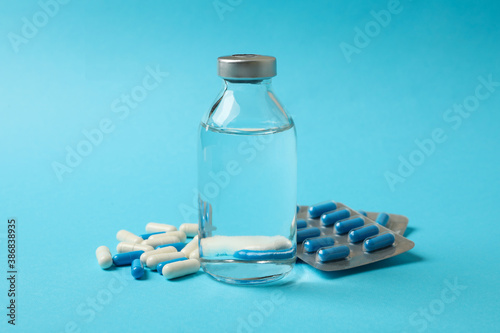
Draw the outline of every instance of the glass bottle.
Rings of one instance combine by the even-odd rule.
[[[276,61],[275,57],[246,54],[218,57],[218,73],[224,80],[223,89],[213,105],[203,118],[199,128],[198,153],[199,229],[200,263],[205,272],[218,280],[230,283],[251,284],[269,282],[282,278],[292,270],[296,259],[296,182],[297,174],[296,135],[294,123],[277,99],[272,89],[271,80],[276,74]]]

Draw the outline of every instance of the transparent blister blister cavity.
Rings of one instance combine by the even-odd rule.
[[[305,220],[308,225],[304,228],[298,228],[297,257],[311,266],[324,271],[334,271],[348,269],[368,264],[392,257],[412,249],[415,245],[412,241],[402,236],[408,224],[408,219],[402,215],[388,214],[388,219],[385,226],[375,222],[380,213],[367,212],[366,216],[341,203],[335,202],[336,209],[326,211],[327,216],[322,219],[325,214],[311,219],[308,212],[310,206],[300,206],[297,215],[297,221]],[[318,238],[331,237],[334,242],[333,246],[320,247],[316,251],[308,252],[305,247],[314,249],[314,246],[307,246],[311,243],[318,243]],[[313,236],[300,239],[299,235],[309,233]],[[325,261],[320,258],[335,258],[339,256],[342,258]],[[353,229],[342,227],[342,226],[359,225]],[[366,231],[368,236],[363,237]],[[358,224],[362,221],[362,226]],[[319,229],[319,233],[314,228]]]
[[[404,234],[407,228],[409,221],[407,217],[403,215],[395,214],[388,213],[389,217],[389,220],[385,227],[391,230],[395,233],[404,236]],[[377,218],[381,213],[377,212],[366,212],[366,216],[372,220],[376,222]]]

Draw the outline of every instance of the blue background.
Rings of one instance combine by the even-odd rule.
[[[374,20],[370,12],[388,9],[388,1],[221,1],[227,11],[217,10],[212,1],[71,1],[45,17],[38,1],[2,1],[0,13],[0,200],[2,272],[6,272],[6,219],[18,218],[18,264],[17,327],[6,324],[7,280],[0,282],[1,330],[49,332],[111,332],[140,330],[253,332],[326,330],[351,331],[491,331],[499,329],[498,240],[500,229],[495,217],[499,198],[499,123],[500,90],[498,86],[457,126],[444,118],[452,105],[470,102],[481,77],[500,82],[500,5],[495,1],[401,1],[399,14],[392,14],[390,24],[372,32],[369,43],[347,58],[340,48],[341,43],[355,44],[356,27],[362,30]],[[150,272],[144,281],[133,281],[127,267],[109,272],[99,270],[93,251],[103,243],[114,249],[116,231],[123,228],[140,234],[149,220],[173,224],[197,221],[190,213],[196,184],[196,138],[199,121],[221,88],[221,81],[216,74],[216,57],[235,53],[260,53],[278,57],[278,76],[273,80],[276,93],[296,122],[298,137],[298,203],[307,205],[333,198],[355,208],[404,214],[411,218],[407,236],[417,244],[412,251],[379,263],[339,273],[323,273],[301,263],[281,284],[256,287],[236,287],[215,282],[203,273],[169,282]],[[110,119],[113,128],[80,164],[58,179],[52,163],[65,163],[67,146],[73,149],[86,138],[81,131],[95,129],[103,119]],[[112,103],[141,84],[144,77],[156,67],[169,74],[127,116],[113,111]],[[436,128],[442,130],[447,139],[422,159],[415,141],[429,139]],[[397,174],[401,159],[413,156],[419,164],[391,187],[386,179],[386,172]],[[41,25],[18,45],[12,42],[14,34],[22,37],[23,19]],[[449,284],[462,286],[452,293]],[[97,298],[98,306],[90,305]]]

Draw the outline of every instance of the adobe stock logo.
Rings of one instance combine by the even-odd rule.
[[[199,199],[207,202],[219,196],[222,191],[229,185],[234,177],[238,177],[257,157],[259,153],[265,150],[266,148],[275,138],[271,135],[260,135],[256,137],[248,137],[245,141],[240,143],[237,148],[237,159],[227,161],[224,167],[219,170],[214,170],[209,172],[210,181],[205,183],[202,189],[192,188],[193,195],[191,205],[181,203],[178,207],[181,214],[183,216],[184,222],[189,223],[198,219]]]
[[[130,273],[127,274],[125,270],[122,270],[117,272],[112,272],[113,277],[100,289],[97,292],[90,295],[76,307],[75,312],[78,317],[73,320],[69,320],[65,325],[63,331],[67,333],[80,333],[83,331],[90,331],[89,329],[85,330],[85,324],[90,325],[97,317],[102,316],[102,312],[109,308],[109,304],[118,299],[120,294],[125,290],[129,283]]]
[[[416,147],[407,156],[399,155],[398,160],[399,164],[395,172],[389,171],[384,172],[384,177],[391,191],[394,192],[397,184],[406,182],[407,179],[415,173],[416,169],[425,163],[437,150],[438,146],[448,140],[448,133],[451,132],[444,127],[437,127],[433,129],[428,137],[420,140],[415,138],[414,143]],[[473,94],[466,96],[461,103],[455,103],[452,108],[445,110],[442,115],[444,122],[448,123],[453,131],[457,131],[461,126],[464,120],[468,118],[480,108],[481,102],[490,98],[500,85],[500,81],[493,81],[492,73],[485,77],[480,75],[477,79],[479,83],[476,86]]]
[[[110,117],[103,117],[94,128],[84,129],[80,132],[84,138],[78,141],[75,146],[66,145],[66,155],[62,162],[54,160],[51,165],[54,172],[60,182],[62,182],[65,174],[71,174],[96,148],[100,146],[109,135],[114,132],[117,126],[119,126],[120,122],[128,118],[133,110],[137,109],[153,90],[157,89],[169,73],[161,70],[157,64],[156,68],[147,65],[145,69],[146,73],[141,82],[130,89],[127,93],[123,93],[111,102],[110,109],[116,115],[114,120]]]
[[[264,324],[266,318],[270,317],[278,307],[286,302],[286,297],[282,290],[277,290],[270,294],[270,298],[268,300],[256,301],[254,302],[255,310],[251,311],[245,318],[238,317],[238,322],[237,333],[252,333]]]
[[[372,40],[378,36],[381,33],[382,29],[388,27],[392,20],[393,16],[400,14],[404,9],[399,0],[389,0],[387,4],[387,9],[383,9],[378,11],[371,10],[370,13],[373,19],[367,22],[362,29],[357,26],[353,29],[355,33],[352,44],[345,42],[341,42],[339,46],[348,64],[351,63],[353,54],[360,54],[362,50],[369,46]]]
[[[61,5],[67,5],[71,0],[45,0],[47,1],[39,0],[38,4],[41,10],[38,11],[33,14],[30,19],[24,16],[21,20],[23,24],[19,34],[10,31],[7,36],[15,53],[19,53],[19,48],[22,44],[26,44],[38,35],[40,29],[46,26],[52,18],[56,16],[59,12]]]
[[[427,306],[420,308],[409,316],[409,321],[410,325],[416,328],[418,332],[422,332],[428,329],[430,323],[434,322],[439,315],[443,314],[447,307],[451,304],[455,302],[468,287],[465,285],[460,285],[456,276],[452,283],[446,279],[444,281],[445,286],[441,291],[438,297],[430,301]]]
[[[220,21],[224,21],[224,16],[226,12],[231,12],[238,6],[242,4],[243,0],[214,0],[212,4],[214,8],[214,9],[219,17]]]

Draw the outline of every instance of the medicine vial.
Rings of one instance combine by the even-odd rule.
[[[199,129],[198,154],[199,232],[199,256],[203,270],[219,281],[236,284],[254,284],[274,281],[283,277],[292,270],[296,257],[296,220],[297,174],[296,133],[294,123],[278,100],[272,88],[271,80],[276,74],[276,61],[275,57],[250,54],[237,54],[218,58],[218,74],[223,80],[223,89],[212,106],[202,119]]]

